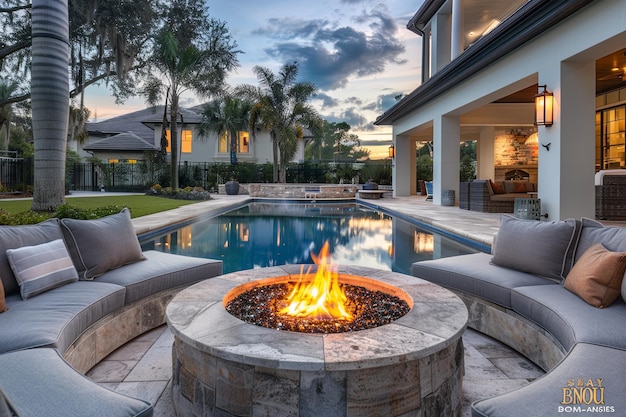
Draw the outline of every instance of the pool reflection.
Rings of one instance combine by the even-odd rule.
[[[244,208],[213,218],[202,220],[142,243],[143,249],[154,249],[174,253],[222,260],[224,273],[247,269],[288,264],[313,263],[310,253],[317,253],[326,240],[330,243],[332,263],[366,266],[410,274],[410,265],[416,261],[476,252],[471,248],[447,238],[435,235],[407,222],[355,204],[298,204],[252,203]]]

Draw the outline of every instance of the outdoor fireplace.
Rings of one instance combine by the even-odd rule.
[[[408,307],[404,315],[399,315],[386,323],[358,330],[302,332],[286,330],[275,323],[266,327],[241,320],[228,312],[226,305],[239,296],[255,299],[254,291],[274,293],[273,285],[288,285],[288,290],[277,290],[280,294],[291,293],[295,283],[311,283],[321,266],[289,265],[242,271],[203,281],[180,292],[167,307],[166,318],[175,338],[173,353],[173,403],[178,416],[253,416],[260,415],[283,416],[400,416],[415,413],[422,416],[461,415],[461,381],[463,373],[463,349],[461,338],[468,316],[466,306],[451,291],[417,278],[392,272],[353,266],[335,266],[337,285],[363,287],[371,294],[384,293],[391,305],[406,303]],[[334,322],[326,316],[317,314],[322,327],[344,325],[347,319]]]

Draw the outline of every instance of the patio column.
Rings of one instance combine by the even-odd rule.
[[[563,62],[553,70],[547,69],[544,73],[540,73],[539,84],[546,84],[548,89],[554,91],[554,124],[550,126],[539,126],[539,181],[538,188],[542,206],[542,213],[549,213],[549,220],[586,217],[595,218],[595,193],[594,189],[595,153],[595,61],[587,62]],[[545,147],[549,144],[549,150]]]
[[[430,45],[431,37],[431,31],[429,27],[427,29],[422,37],[422,83],[426,82],[431,76],[431,67],[430,69],[431,53],[432,53]]]
[[[481,127],[479,140],[477,144],[477,179],[495,179],[494,158],[495,127],[491,126]]]
[[[460,121],[458,116],[443,116],[434,120],[433,133],[433,137],[434,143],[433,148],[433,203],[441,205],[442,190],[455,190],[455,194],[457,201],[459,194],[460,158]]]
[[[453,60],[457,57],[462,54],[464,46],[463,4],[463,0],[452,0],[452,11],[451,34],[451,60]]]
[[[408,136],[396,135],[394,143],[396,156],[392,161],[392,187],[394,196],[408,196],[416,194],[416,170],[415,141]]]
[[[451,62],[451,32],[450,23],[451,19],[449,14],[438,13],[431,21],[431,37],[432,41],[431,58],[431,66],[430,75],[431,77],[444,67]]]

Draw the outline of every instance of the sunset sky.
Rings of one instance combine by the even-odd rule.
[[[258,85],[252,69],[256,64],[276,71],[287,62],[297,61],[299,66],[299,81],[313,82],[319,91],[312,102],[323,117],[330,121],[347,121],[374,158],[386,156],[392,138],[390,127],[373,127],[374,120],[394,103],[396,95],[409,93],[419,85],[421,70],[421,38],[407,29],[406,24],[419,8],[423,1],[392,0],[384,2],[365,0],[316,1],[286,0],[269,0],[262,2],[247,0],[208,0],[209,14],[226,22],[233,37],[244,54],[239,55],[240,66],[229,78],[228,83],[234,86],[244,83]],[[103,86],[86,90],[86,104],[92,112],[92,121],[101,121],[117,115],[145,108],[144,98],[129,99],[124,105],[116,105],[114,99]],[[188,96],[181,103],[184,107],[199,104],[197,97]]]

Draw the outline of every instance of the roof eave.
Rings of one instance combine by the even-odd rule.
[[[519,9],[516,13],[474,44],[446,66],[380,116],[373,124],[377,125],[389,125],[457,85],[551,28],[593,1],[594,0],[563,0],[553,1],[531,0]],[[433,0],[428,3],[435,3],[439,0]]]

